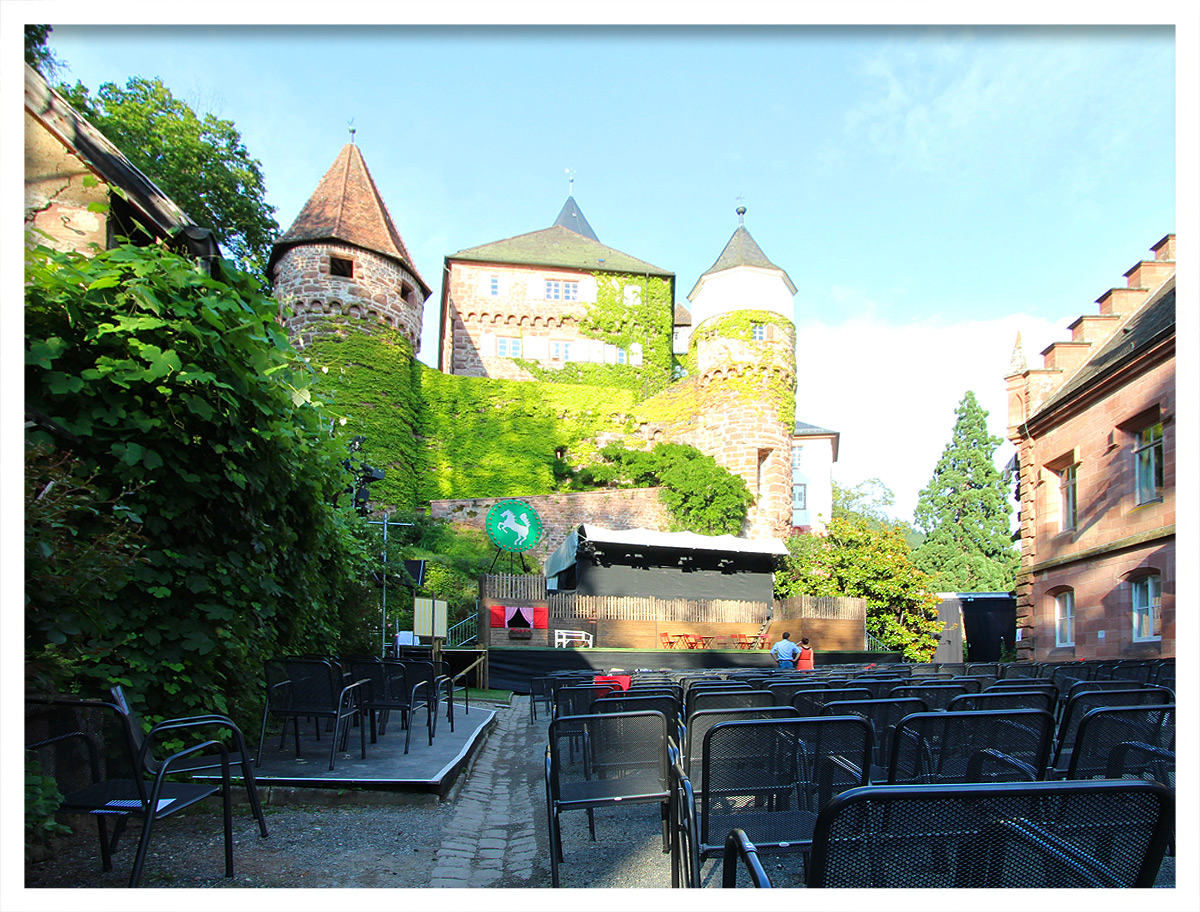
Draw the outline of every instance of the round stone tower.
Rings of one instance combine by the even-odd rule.
[[[791,527],[792,505],[791,449],[795,410],[796,366],[793,298],[797,290],[786,273],[767,258],[741,222],[746,209],[738,207],[739,226],[715,264],[702,275],[688,297],[693,312],[692,353],[701,393],[697,446],[730,471],[742,477],[756,500],[748,513],[744,533],[749,538],[786,537]]]
[[[293,338],[308,342],[320,323],[336,317],[368,317],[399,331],[412,344],[414,354],[419,351],[423,308],[431,290],[421,278],[355,143],[346,144],[288,231],[274,244],[268,267],[274,293],[281,306],[281,320]]]

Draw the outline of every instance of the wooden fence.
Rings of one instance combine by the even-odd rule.
[[[547,597],[546,580],[543,575],[489,574],[480,577],[480,595],[482,600],[497,599],[545,601]]]
[[[865,620],[867,604],[865,599],[837,597],[822,597],[799,596],[775,602],[775,618],[779,620],[792,619]]]

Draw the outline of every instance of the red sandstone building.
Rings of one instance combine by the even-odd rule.
[[[1154,259],[1140,262],[1126,272],[1127,287],[1110,289],[1098,301],[1100,313],[1082,316],[1071,325],[1072,338],[1045,349],[1042,369],[1027,368],[1018,344],[1008,381],[1010,438],[1018,449],[1022,562],[1017,591],[1018,645],[1032,661],[1065,661],[1089,659],[1146,659],[1175,656],[1176,405],[1175,400],[1175,236],[1170,234],[1153,246]]]

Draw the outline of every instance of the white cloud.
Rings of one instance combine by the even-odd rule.
[[[1053,341],[1070,338],[1066,325],[1015,313],[995,320],[965,322],[949,325],[930,322],[891,324],[861,316],[836,326],[814,321],[797,325],[798,370],[797,419],[841,432],[839,459],[833,475],[840,484],[852,485],[871,477],[879,477],[895,494],[894,518],[910,520],[920,490],[928,481],[945,445],[950,441],[957,406],[967,390],[972,390],[987,413],[990,432],[1003,439],[1007,424],[1007,397],[1005,381],[1018,331],[1030,366],[1040,366],[1039,352]],[[1013,448],[1006,442],[997,452],[997,462],[1010,458]]]

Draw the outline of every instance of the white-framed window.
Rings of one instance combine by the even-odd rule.
[[[1160,421],[1143,429],[1137,434],[1134,450],[1136,502],[1142,504],[1162,499],[1163,493],[1163,427]]]
[[[562,296],[562,282],[555,280],[545,280],[545,300],[561,300]]]
[[[623,365],[628,363],[628,357],[626,349],[622,347],[617,347],[615,353],[616,363]]]
[[[488,279],[488,294],[491,296],[499,296],[500,292],[500,277],[496,274],[491,274]]]
[[[640,286],[632,285],[627,285],[623,287],[623,299],[625,306],[630,307],[640,305],[642,291]]]
[[[1077,525],[1077,464],[1071,464],[1058,471],[1060,496],[1060,531],[1074,530]]]
[[[579,300],[579,281],[545,280],[545,300],[556,300],[575,301]]]
[[[562,299],[565,301],[575,301],[579,300],[579,283],[574,281],[566,281],[562,283]]]
[[[1153,572],[1132,581],[1132,637],[1135,642],[1144,641],[1157,641],[1161,639],[1161,576]]]
[[[500,336],[496,337],[497,356],[508,358],[521,358],[521,339],[518,337],[509,337]]]
[[[793,510],[807,510],[807,484],[793,484]]]
[[[792,464],[793,468],[800,468],[802,464],[803,451],[804,447],[800,444],[794,444],[792,452]]]
[[[764,324],[756,323],[751,326],[751,339],[754,341],[765,341],[767,337],[767,328]]]
[[[549,340],[549,359],[556,361],[564,360],[563,354],[564,342],[561,340]]]
[[[1055,646],[1074,646],[1074,625],[1075,607],[1073,590],[1065,590],[1055,595]]]

